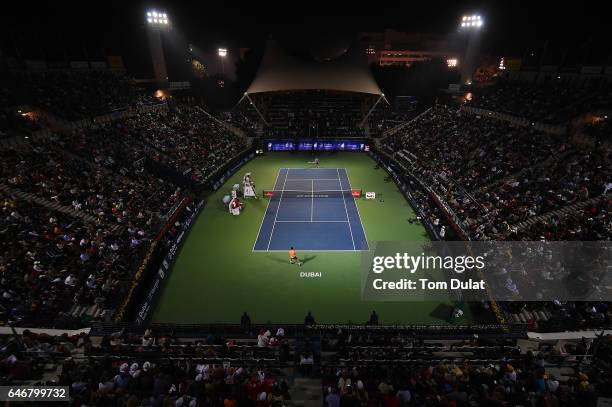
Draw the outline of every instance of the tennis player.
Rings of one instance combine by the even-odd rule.
[[[307,162],[310,164],[314,164],[317,168],[319,167],[320,163],[319,159],[315,157],[314,159],[315,160],[311,162]]]
[[[297,263],[301,268],[302,264],[302,263],[297,256],[296,252],[294,248],[295,247],[291,247],[289,251],[290,264],[294,264]]]

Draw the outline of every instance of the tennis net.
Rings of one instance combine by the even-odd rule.
[[[353,189],[349,190],[263,190],[263,196],[268,198],[279,199],[305,198],[309,199],[318,198],[352,198],[361,197],[362,193],[362,189]]]

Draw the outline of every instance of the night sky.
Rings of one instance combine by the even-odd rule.
[[[603,2],[582,2],[576,7],[567,2],[521,1],[504,2],[498,1],[418,1],[402,1],[400,6],[382,8],[382,4],[391,2],[365,2],[339,3],[332,8],[329,1],[318,6],[302,7],[296,2],[287,2],[285,6],[254,7],[254,1],[245,7],[217,4],[211,2],[143,1],[70,2],[22,3],[4,15],[0,48],[3,54],[24,58],[55,60],[103,59],[104,55],[122,55],[129,71],[136,76],[150,76],[150,62],[145,32],[144,11],[150,7],[166,11],[173,24],[173,31],[166,41],[167,63],[171,66],[185,61],[187,44],[192,44],[201,53],[212,52],[221,45],[235,50],[241,47],[261,49],[267,37],[301,39],[304,43],[313,38],[337,38],[363,31],[380,31],[387,28],[411,32],[430,32],[451,38],[457,32],[457,22],[464,12],[478,12],[485,17],[486,29],[483,33],[482,52],[495,56],[523,56],[540,52],[546,43],[546,63],[554,64],[564,56],[566,63],[602,64],[609,61],[612,49],[607,20],[608,11]]]

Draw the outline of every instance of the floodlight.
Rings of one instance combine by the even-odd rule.
[[[459,23],[459,27],[462,28],[466,28],[470,29],[470,28],[474,27],[478,29],[484,25],[484,20],[482,16],[480,15],[475,14],[473,15],[463,15]]]
[[[227,56],[227,49],[225,48],[219,48],[218,50],[218,54],[220,57],[224,57]]]
[[[147,10],[146,13],[146,19],[147,23],[151,24],[155,28],[164,28],[169,25],[169,21],[168,16],[166,13],[159,12],[155,10]]]

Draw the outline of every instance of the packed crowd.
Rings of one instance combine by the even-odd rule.
[[[336,94],[319,91],[314,92],[305,92],[275,93],[265,98],[265,115],[271,127],[266,132],[273,137],[303,137],[307,138],[326,137],[349,137],[362,136],[364,133],[362,128],[358,127],[366,112],[361,98],[343,94]]]
[[[252,108],[241,104],[236,106],[233,110],[225,112],[221,112],[217,115],[221,120],[244,131],[248,137],[254,137],[257,135],[257,131],[260,119]]]
[[[135,115],[118,124],[119,132],[123,135],[143,142],[149,147],[148,155],[151,159],[171,168],[195,182],[201,182],[235,156],[246,148],[246,143],[243,137],[233,134],[220,123],[210,117],[200,108],[196,106],[181,104],[175,104],[169,112],[152,112]]]
[[[543,121],[555,123],[561,123],[577,112],[567,108],[574,106],[576,102],[587,97],[598,89],[599,84],[594,84],[590,87],[573,85],[564,80],[551,77],[536,85],[524,82],[505,79],[500,79],[493,87],[480,89],[473,98],[470,104],[475,107],[510,114],[521,117],[525,117],[533,121]]]
[[[506,405],[597,406],[599,397],[611,397],[612,336],[605,336],[592,340],[561,342],[551,345],[540,345],[536,351],[523,351],[511,340],[477,339],[447,343],[427,343],[402,334],[344,333],[336,334],[324,342],[324,349],[341,356],[323,364],[324,397],[328,407],[352,405],[381,406],[502,406]]]
[[[612,310],[609,302],[582,302],[558,301],[550,302],[529,302],[515,301],[504,303],[504,307],[510,317],[511,323],[525,324],[529,330],[534,331],[547,332],[556,332],[566,330],[578,331],[580,330],[595,329],[612,325]]]
[[[165,214],[181,195],[180,190],[171,184],[153,176],[145,171],[126,169],[130,173],[113,172],[107,171],[82,159],[69,159],[53,146],[59,143],[56,138],[34,143],[21,150],[5,150],[1,152],[2,162],[0,176],[11,187],[37,195],[48,200],[95,217],[99,222],[122,225],[128,229],[136,229],[141,236],[147,235],[144,231],[151,223],[153,214]],[[70,143],[72,140],[62,140],[62,143]]]
[[[196,187],[246,147],[245,140],[235,135],[219,121],[194,104],[183,102],[172,102],[165,106],[151,106],[110,122],[93,120],[61,135],[49,132],[8,144],[0,148],[1,224],[2,235],[16,238],[0,240],[0,262],[2,299],[0,303],[2,320],[18,325],[59,326],[77,326],[87,322],[77,319],[78,315],[107,319],[112,316],[151,239],[156,237],[169,216],[192,187]],[[127,76],[111,72],[53,72],[13,78],[2,76],[2,107],[23,103],[57,113],[68,119],[88,118],[118,108],[137,106],[154,100],[134,88]],[[3,124],[2,137],[14,136],[18,130],[27,135],[39,129],[38,124],[20,114],[18,107],[12,107],[0,116]]]
[[[229,141],[230,135],[209,118],[196,116],[197,110],[182,106],[176,113],[150,114],[110,124],[96,124],[68,135],[53,136],[1,151],[0,180],[11,191],[23,192],[44,200],[49,208],[58,204],[62,211],[49,210],[8,193],[3,194],[2,232],[23,238],[3,241],[1,266],[3,273],[2,285],[4,292],[2,303],[5,320],[20,324],[38,323],[49,326],[61,314],[62,319],[72,306],[97,306],[101,309],[113,309],[117,304],[117,285],[128,283],[146,242],[156,235],[170,212],[185,195],[182,188],[152,172],[146,167],[146,159],[157,160],[163,155],[174,168],[188,167],[198,174],[197,180],[201,180],[227,162],[244,144],[236,139]],[[164,153],[159,150],[171,145],[168,135],[172,135],[182,143],[190,142],[191,148],[178,153],[169,149]],[[141,136],[145,130],[136,124],[164,130],[145,138]],[[229,139],[219,140],[213,132],[218,132]],[[191,121],[199,123],[196,127],[184,127]]]
[[[292,376],[304,371],[304,361],[309,358],[312,363],[309,376],[321,379],[324,403],[328,407],[362,406],[381,407],[414,406],[495,406],[512,405],[595,406],[606,397],[612,397],[612,336],[599,336],[593,339],[569,340],[547,343],[532,343],[529,350],[523,350],[512,338],[425,341],[403,332],[323,331],[321,339],[321,349],[316,358],[298,356],[299,341],[293,342],[289,350],[297,356],[277,369],[274,363],[248,357],[230,359],[243,348],[256,348],[253,337],[237,340],[211,335],[204,339],[179,339],[170,334],[156,334],[147,328],[142,334],[128,333],[123,330],[102,337],[83,334],[54,336],[25,330],[21,336],[0,336],[1,354],[0,372],[4,384],[30,383],[69,386],[72,405],[163,406],[238,406],[279,407],[291,404]],[[219,355],[232,363],[214,362]]]
[[[245,360],[227,367],[222,363],[212,363],[206,350],[217,345],[231,351],[231,342],[214,337],[193,343],[162,335],[154,336],[149,330],[141,336],[130,335],[120,332],[101,338],[92,338],[85,334],[53,336],[25,331],[18,341],[13,336],[0,338],[2,346],[2,358],[1,371],[3,383],[19,384],[25,382],[53,385],[68,386],[70,390],[71,405],[76,406],[202,406],[226,406],[249,405],[281,407],[290,399],[288,382],[282,371],[257,364],[256,360]],[[44,380],[45,369],[48,364],[59,365],[58,374],[48,374]],[[137,350],[133,352],[125,347],[133,343]],[[170,352],[167,350],[181,347],[183,352]]]
[[[12,236],[12,238],[0,240],[0,263],[2,299],[0,303],[2,321],[16,325],[55,326],[73,326],[81,324],[67,313],[74,304],[95,305],[102,309],[111,309],[117,304],[117,291],[130,277],[141,249],[142,238],[136,229],[116,231],[102,225],[88,224],[70,216],[18,198],[0,191],[1,211],[0,228],[3,236]]]
[[[381,137],[385,131],[389,130],[406,122],[416,115],[416,111],[408,111],[402,112],[395,109],[385,100],[381,100],[374,108],[368,117],[369,134],[373,137]]]
[[[408,165],[414,173],[435,189],[451,207],[469,236],[476,239],[541,238],[533,235],[541,225],[519,230],[516,226],[528,219],[556,211],[579,202],[604,196],[608,191],[611,178],[610,151],[604,148],[592,149],[576,146],[564,138],[546,135],[530,129],[520,128],[505,122],[469,114],[447,106],[437,105],[387,140],[387,149],[395,153],[403,152]],[[609,219],[606,215],[609,205],[605,198],[600,202],[596,201],[586,209],[596,215],[597,225],[590,225],[588,230],[610,237]],[[555,230],[569,231],[577,216],[567,215],[559,219],[567,224],[554,224]],[[583,232],[577,237],[586,237]],[[559,237],[549,233],[549,237]]]
[[[387,149],[403,166],[405,173],[419,180],[425,191],[439,199],[435,206],[444,211],[446,221],[457,226],[465,237],[476,240],[531,240],[586,241],[609,240],[612,236],[612,200],[609,193],[612,189],[611,152],[606,141],[609,137],[598,133],[593,142],[578,143],[569,136],[554,136],[537,131],[532,127],[519,127],[506,122],[467,113],[453,107],[438,105],[405,126],[396,134],[387,139]],[[612,315],[607,302],[526,302],[514,301],[501,304],[511,323],[525,324],[535,330],[585,329],[609,325]],[[544,287],[553,274],[542,271],[541,275],[520,275],[520,270],[507,270],[502,282],[512,281],[511,286],[518,294],[517,282]],[[526,111],[512,113],[534,117],[542,114],[545,103],[534,106],[527,103],[522,106]],[[605,97],[589,99],[602,112],[610,105]],[[599,112],[596,128],[603,130],[608,123],[603,113]],[[509,93],[515,94],[523,89],[520,85]],[[483,107],[499,110],[494,103]],[[421,200],[424,205],[431,205],[431,201]],[[539,99],[551,97],[544,92]],[[508,83],[501,86],[513,87]]]

